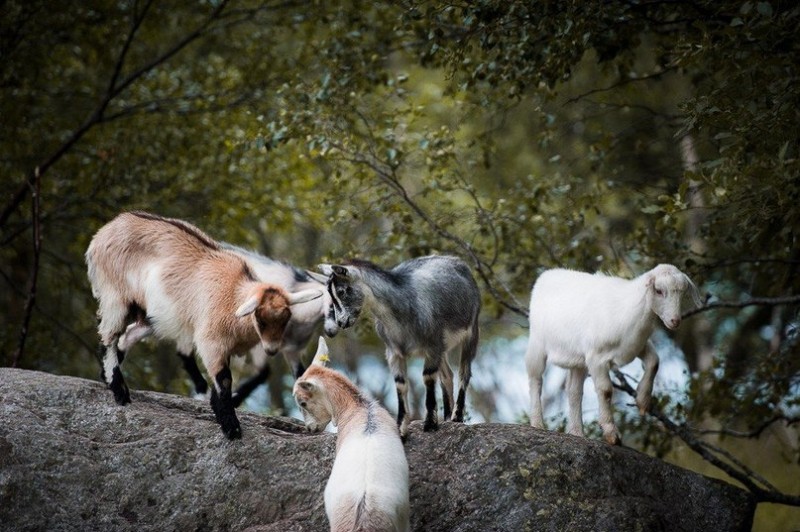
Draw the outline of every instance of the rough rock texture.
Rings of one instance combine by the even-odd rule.
[[[151,392],[132,392],[132,405],[118,407],[102,383],[29,371],[0,368],[0,530],[239,530],[287,532],[327,530],[322,492],[333,460],[334,434],[304,434],[298,421],[241,413],[243,440],[226,441],[205,402]],[[406,446],[411,472],[412,529],[428,531],[633,530],[749,530],[755,506],[751,497],[740,489],[667,464],[634,451],[519,425],[486,424],[466,426],[446,422],[438,433],[424,434],[416,421]]]

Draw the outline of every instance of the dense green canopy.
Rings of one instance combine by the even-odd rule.
[[[798,341],[800,193],[800,62],[800,8],[794,2],[706,1],[678,2],[366,2],[97,0],[68,5],[37,0],[9,1],[0,4],[0,101],[3,190],[0,217],[1,322],[2,363],[94,378],[95,305],[86,279],[83,253],[94,231],[123,209],[142,209],[194,222],[213,236],[310,268],[320,261],[357,256],[388,265],[427,253],[455,253],[470,263],[484,293],[483,338],[521,333],[531,284],[542,270],[558,266],[632,276],[664,261],[686,270],[708,296],[705,308],[687,318],[676,338],[692,373],[681,398],[663,399],[657,410],[679,428],[662,432],[656,417],[637,419],[640,448],[664,453],[678,437],[737,450],[734,434],[757,437],[768,431],[795,443],[780,449],[797,479],[800,364]],[[185,391],[185,384],[171,355],[137,357],[127,368],[137,386]],[[764,501],[783,490],[800,506],[797,488],[774,489],[741,463],[717,453],[751,482]],[[376,344],[367,322],[350,337],[361,345]],[[33,282],[36,290],[28,329],[26,307]],[[699,429],[727,432],[728,438],[702,434]],[[170,345],[148,348],[169,354]]]

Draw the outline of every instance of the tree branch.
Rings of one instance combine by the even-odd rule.
[[[729,453],[710,444],[696,437],[691,429],[685,425],[676,423],[658,408],[654,400],[648,409],[648,413],[660,421],[667,431],[681,439],[687,446],[698,454],[706,461],[716,467],[741,484],[754,495],[756,502],[776,503],[791,506],[800,506],[800,495],[791,495],[779,491],[770,483],[758,475]],[[619,381],[614,383],[615,387],[627,393],[632,397],[636,397],[636,390],[630,385],[625,374],[615,368],[614,373]],[[720,454],[732,462],[731,464],[719,457]]]
[[[11,367],[17,367],[22,356],[27,338],[33,308],[35,304],[41,247],[40,208],[40,173],[38,167],[34,171],[35,180],[33,185],[32,198],[33,247],[34,252],[30,283],[28,294],[23,313],[23,321],[20,330],[20,334],[17,348],[12,358]]]
[[[227,5],[229,0],[222,0],[207,19],[198,27],[156,58],[137,69],[117,83],[125,57],[134,33],[138,30],[142,20],[135,22],[117,61],[106,93],[96,107],[89,115],[82,125],[77,128],[59,148],[36,168],[40,176],[44,175],[50,167],[63,157],[83,136],[95,126],[103,121],[105,111],[113,99],[137,80],[153,69],[162,64],[185,48],[191,43],[208,32],[208,28],[214,20],[218,18]],[[35,179],[31,173],[19,185],[0,214],[0,227],[4,226],[8,219],[17,209],[25,199]],[[143,19],[147,6],[143,11],[141,19]]]
[[[731,301],[720,301],[707,304],[703,306],[688,311],[682,314],[682,319],[699,313],[718,308],[741,308],[758,305],[761,306],[773,306],[786,305],[800,303],[800,295],[787,296],[774,298],[752,298],[747,300],[735,302]]]

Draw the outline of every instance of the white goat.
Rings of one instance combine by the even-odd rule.
[[[328,352],[324,339],[320,337],[317,353],[311,365],[294,385],[294,396],[303,413],[307,427],[314,431],[322,431],[331,420],[338,429],[335,461],[325,489],[325,508],[332,532],[401,532],[409,530],[409,478],[408,465],[398,429],[391,415],[375,401],[367,400],[354,384],[341,374],[326,367]]]
[[[690,279],[675,266],[662,264],[631,280],[604,275],[560,269],[548,270],[537,279],[532,291],[530,307],[530,335],[526,358],[530,397],[530,422],[533,427],[544,428],[541,400],[542,377],[547,360],[569,370],[567,389],[569,407],[568,432],[583,437],[582,406],[583,384],[588,371],[593,380],[599,403],[599,422],[606,441],[612,444],[620,444],[620,435],[614,423],[611,405],[613,389],[609,374],[612,367],[621,367],[639,356],[644,366],[644,373],[637,389],[636,403],[642,415],[649,409],[653,384],[659,360],[649,339],[658,318],[670,329],[676,329],[681,321],[681,298],[688,288],[696,304],[700,304],[698,291]]]
[[[190,352],[194,345],[214,383],[211,398],[212,409],[226,436],[231,439],[241,437],[241,430],[231,399],[232,376],[229,367],[230,356],[244,351],[260,343],[268,353],[276,353],[291,315],[290,306],[322,296],[322,291],[309,291],[289,294],[279,286],[258,282],[242,258],[226,250],[197,228],[185,222],[141,212],[122,213],[100,229],[93,238],[86,252],[88,271],[93,293],[99,302],[99,332],[101,339],[103,377],[120,405],[130,403],[130,395],[119,368],[124,356],[124,348],[150,327],[157,337],[176,341],[179,351]],[[120,338],[125,331],[125,339],[120,345]]]

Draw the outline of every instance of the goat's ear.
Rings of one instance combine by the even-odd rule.
[[[655,275],[651,273],[650,273],[648,274],[647,275],[647,282],[646,287],[650,288],[654,287],[655,281]]]
[[[303,303],[317,299],[322,297],[323,292],[319,290],[313,289],[308,289],[301,291],[297,292],[289,293],[289,304],[292,305]]]
[[[693,302],[696,308],[699,308],[703,306],[704,302],[701,297],[699,290],[692,280],[685,274],[683,274],[688,284],[688,291]]]
[[[313,360],[312,363],[313,364],[321,365],[327,367],[327,363],[329,362],[329,352],[326,341],[321,335],[319,338],[317,351]]]
[[[315,386],[313,382],[307,381],[299,381],[297,384],[301,389],[307,392],[312,393],[314,390]]]
[[[328,275],[326,275],[309,270],[305,270],[306,272],[313,280],[323,284],[327,284],[328,279]],[[322,266],[324,265],[319,265]]]
[[[258,295],[253,295],[243,304],[236,310],[235,317],[242,317],[250,314],[254,312],[257,307],[259,303],[260,299]]]

